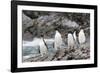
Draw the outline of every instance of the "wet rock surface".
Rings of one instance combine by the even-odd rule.
[[[82,60],[83,58],[83,60],[91,58],[90,57],[90,52],[89,48],[75,48],[77,49],[74,48],[72,49],[66,49],[68,50],[64,49],[58,50],[57,52],[50,54],[52,53],[49,53],[41,57],[41,55],[35,57],[31,57],[24,60],[24,62],[33,62],[46,61],[58,61],[62,60],[60,61],[71,60]]]

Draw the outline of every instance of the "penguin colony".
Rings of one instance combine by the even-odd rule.
[[[82,28],[78,34],[78,38],[76,35],[76,33],[75,31],[72,35],[72,33],[68,33],[67,37],[68,35],[68,48],[74,48],[75,46],[76,41],[77,43],[77,37],[80,45],[81,44],[85,43],[86,39],[85,34],[83,29]],[[63,42],[62,39],[60,32],[56,30],[56,32],[54,42],[54,46],[55,50],[56,50],[60,49]],[[39,45],[40,45],[40,52],[41,56],[43,56],[47,54],[48,50],[43,41],[43,39],[42,37]]]

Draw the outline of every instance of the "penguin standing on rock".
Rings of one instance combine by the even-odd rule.
[[[48,48],[46,44],[42,35],[41,34],[40,44],[39,42],[40,48],[40,53],[42,57],[48,53]]]
[[[81,29],[79,33],[78,40],[79,38],[79,43],[81,44],[85,43],[86,39],[85,34],[83,29]]]
[[[56,51],[57,50],[60,48],[61,48],[62,43],[62,39],[61,35],[58,30],[56,30],[55,39],[54,45],[56,46],[54,46]]]
[[[77,40],[76,31],[73,33],[74,40],[76,41]]]
[[[74,48],[75,44],[75,43],[73,35],[74,34],[68,33],[68,48]]]
[[[79,46],[79,39],[78,38],[80,30],[78,29],[74,31],[73,35],[76,47],[77,49]]]

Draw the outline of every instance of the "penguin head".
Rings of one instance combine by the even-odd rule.
[[[56,30],[56,33],[58,33],[58,30]]]
[[[59,32],[57,28],[55,28],[56,33],[58,33]]]
[[[84,32],[84,30],[82,29],[79,31]]]
[[[42,35],[41,33],[41,37],[44,37],[43,33]]]
[[[56,30],[56,35],[59,35],[60,34],[58,30]]]

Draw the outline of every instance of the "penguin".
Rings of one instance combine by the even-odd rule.
[[[85,43],[86,39],[85,34],[83,29],[81,29],[78,36],[79,43],[81,44]]]
[[[76,31],[73,33],[74,40],[75,42],[77,38],[76,34]]]
[[[75,43],[73,35],[74,34],[68,33],[68,48],[74,48],[75,44]]]
[[[75,44],[74,48],[78,48],[79,46],[78,35],[78,31],[74,31],[73,36]]]
[[[43,40],[43,38],[41,38],[40,41],[39,45],[40,47],[40,53],[42,57],[48,53],[48,50]]]
[[[61,35],[57,29],[56,32],[55,37],[54,46],[55,50],[59,50],[57,49],[61,48],[62,42],[63,41]]]

